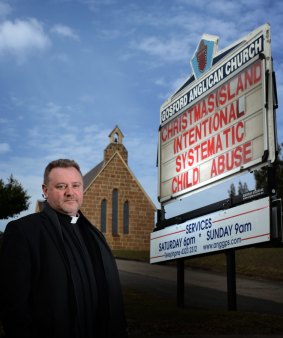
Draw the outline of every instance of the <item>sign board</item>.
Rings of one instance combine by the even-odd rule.
[[[275,160],[276,147],[275,132],[275,123],[273,103],[271,45],[270,47],[270,27],[266,24],[235,43],[221,52],[216,53],[216,45],[218,40],[214,37],[204,35],[191,62],[195,74],[168,100],[161,106],[160,119],[158,157],[159,177],[159,201],[164,204],[174,199],[182,197],[243,172]]]
[[[196,255],[203,254],[208,254],[217,251],[244,246],[253,245],[258,243],[270,241],[270,198],[266,197],[236,207],[206,215],[195,219],[151,233],[150,256],[150,263],[154,263]]]

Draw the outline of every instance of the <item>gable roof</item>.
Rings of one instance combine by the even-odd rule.
[[[103,166],[104,162],[105,161],[101,161],[101,162],[88,172],[83,176],[83,180],[84,190],[88,189],[87,188],[95,178],[101,170]]]
[[[86,191],[95,180],[104,170],[111,162],[114,158],[116,156],[118,156],[129,173],[142,191],[152,206],[155,211],[157,209],[155,205],[151,199],[137,179],[127,164],[123,159],[119,152],[120,151],[116,151],[108,161],[104,165],[104,161],[100,162],[97,166],[90,170],[87,174],[83,176],[84,188],[84,192]]]

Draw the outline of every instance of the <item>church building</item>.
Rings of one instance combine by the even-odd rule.
[[[108,243],[112,249],[149,250],[150,244],[150,234],[154,228],[156,207],[128,166],[128,152],[123,143],[123,134],[117,125],[109,135],[109,143],[104,152],[104,156],[103,160],[87,173],[83,176],[84,186],[84,202],[81,209],[86,216],[98,229],[102,231]]]

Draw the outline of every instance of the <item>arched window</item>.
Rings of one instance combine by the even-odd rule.
[[[128,234],[129,232],[129,202],[127,201],[124,202],[123,215],[123,230],[124,234]]]
[[[114,189],[112,193],[112,235],[118,235],[118,190],[116,189]]]
[[[103,199],[101,203],[101,231],[104,233],[106,233],[106,221],[107,207],[107,203],[106,199]]]

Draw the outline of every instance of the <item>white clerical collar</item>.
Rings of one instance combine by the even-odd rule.
[[[71,224],[76,224],[79,217],[80,216],[71,216]]]

